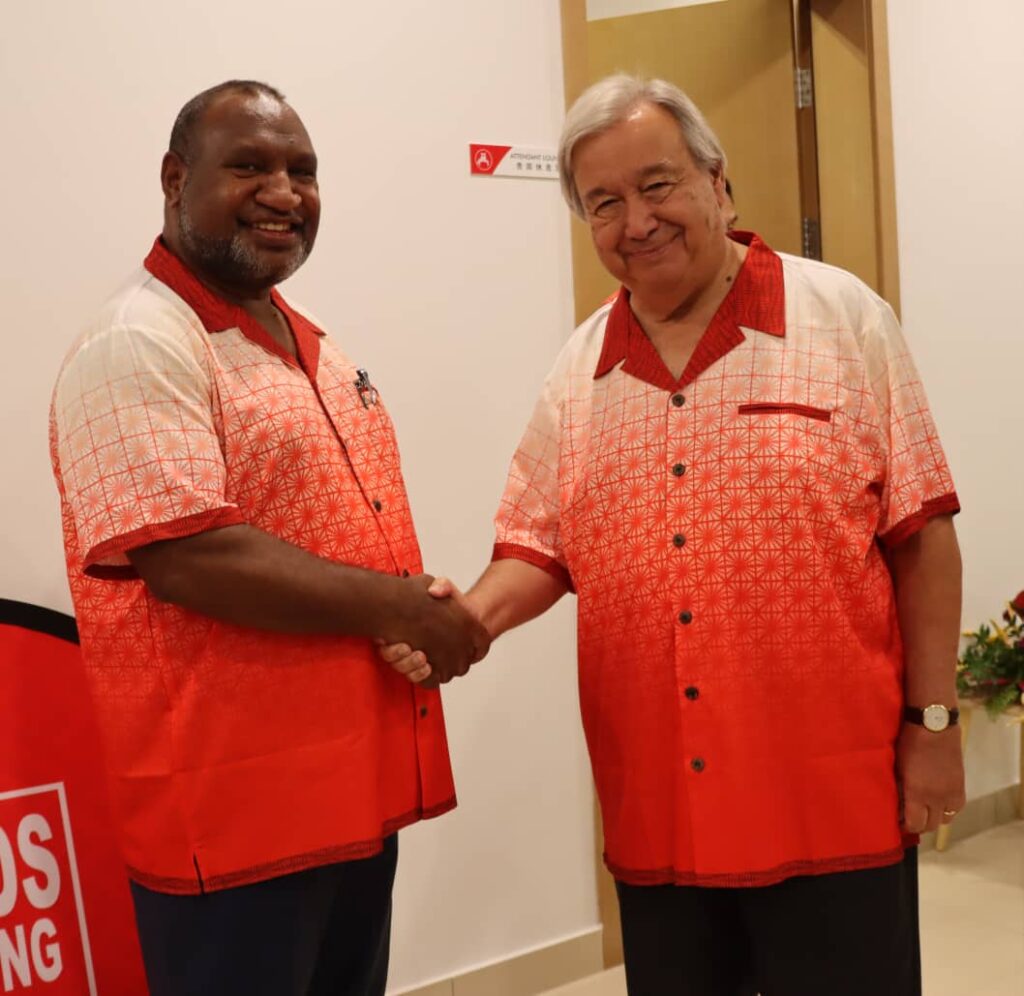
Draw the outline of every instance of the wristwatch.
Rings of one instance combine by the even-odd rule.
[[[931,704],[923,708],[905,706],[903,716],[904,721],[919,725],[934,733],[942,732],[950,726],[957,725],[959,718],[959,708],[950,709],[940,704]]]

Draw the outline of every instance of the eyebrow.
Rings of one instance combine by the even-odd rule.
[[[247,142],[242,142],[226,150],[224,154],[224,161],[229,162],[235,159],[250,158],[265,158],[267,154],[266,148]],[[301,152],[294,155],[294,162],[301,166],[315,171],[318,166],[318,160],[315,152]]]

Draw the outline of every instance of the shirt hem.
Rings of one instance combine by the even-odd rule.
[[[817,860],[799,860],[788,862],[766,870],[747,872],[702,873],[671,868],[657,869],[632,869],[617,865],[605,856],[605,863],[613,877],[624,884],[643,886],[666,885],[716,887],[756,887],[773,885],[792,877],[818,875],[883,867],[898,863],[904,858],[904,846],[873,854],[846,856]]]
[[[129,877],[141,886],[161,893],[177,895],[194,895],[243,886],[333,863],[369,858],[382,852],[384,838],[418,821],[437,817],[455,808],[457,801],[453,795],[442,803],[426,808],[418,808],[384,822],[379,837],[323,849],[219,875],[183,878],[149,874],[129,864],[127,870]]]

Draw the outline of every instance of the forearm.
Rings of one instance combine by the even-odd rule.
[[[510,558],[492,562],[465,597],[493,640],[505,632],[540,615],[552,606],[568,590],[563,583],[541,568],[518,559]]]
[[[237,525],[150,545],[130,552],[128,557],[157,598],[226,622],[280,632],[340,634],[387,638],[396,635],[413,593],[401,578],[329,561],[248,525]]]
[[[894,583],[900,629],[904,648],[905,670],[905,693],[907,704],[919,707],[934,703],[953,707],[956,701],[956,671],[961,613],[961,559],[952,517],[944,516],[932,520],[919,532],[891,551],[889,561]]]

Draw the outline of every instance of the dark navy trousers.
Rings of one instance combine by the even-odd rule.
[[[332,864],[244,886],[193,896],[168,895],[131,883],[136,919],[151,996],[384,996],[389,956],[392,889],[397,859],[397,834],[385,839],[383,853],[370,858]]]

